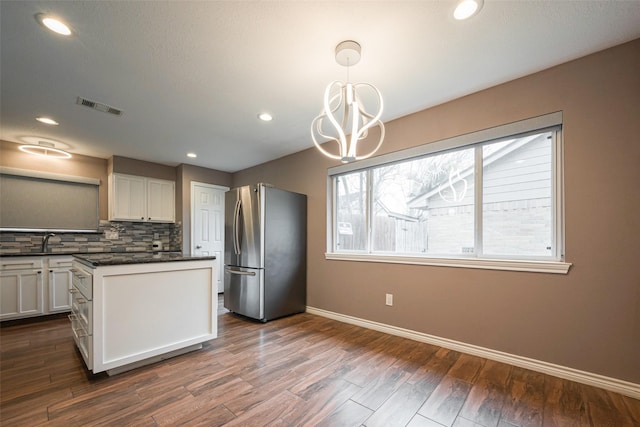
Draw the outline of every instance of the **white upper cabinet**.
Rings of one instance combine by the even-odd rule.
[[[144,222],[175,222],[175,182],[171,181],[120,174],[111,174],[109,181],[109,220]]]
[[[166,222],[175,222],[175,183],[171,181],[152,179],[147,179],[147,218],[149,221]]]
[[[146,221],[146,185],[145,178],[141,177],[126,175],[113,174],[110,176],[109,189],[109,220]]]

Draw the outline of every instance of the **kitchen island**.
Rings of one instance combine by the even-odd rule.
[[[214,269],[215,257],[191,257],[176,253],[107,253],[74,255],[72,274],[72,312],[70,316],[74,339],[89,370],[95,373],[106,371],[111,375],[201,348],[203,342],[217,337],[217,288]]]

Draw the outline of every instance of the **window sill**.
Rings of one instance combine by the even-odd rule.
[[[567,274],[572,264],[559,261],[527,261],[505,260],[438,258],[430,258],[403,256],[386,256],[366,254],[325,253],[325,259],[330,260],[385,263],[407,264],[450,267],[483,269],[498,270],[531,272],[561,274]]]

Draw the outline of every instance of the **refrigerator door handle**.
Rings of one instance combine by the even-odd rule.
[[[233,224],[233,238],[234,252],[236,255],[240,255],[240,250],[239,233],[238,226],[241,206],[241,202],[239,198],[235,204]]]
[[[227,268],[225,271],[231,274],[240,275],[255,276],[256,274],[256,272],[247,272],[243,271],[233,270]]]

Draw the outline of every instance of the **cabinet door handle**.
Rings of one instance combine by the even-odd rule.
[[[71,314],[67,316],[69,320],[73,322],[74,321],[78,320],[78,319],[77,315],[73,314]]]
[[[69,293],[72,294],[79,293],[79,290],[74,288],[70,288],[72,289],[69,289]]]
[[[14,263],[2,264],[2,267],[9,267],[26,268],[32,268],[34,265],[34,263],[30,263]]]
[[[83,298],[77,298],[76,301],[78,304],[86,304],[87,302],[87,300]]]

